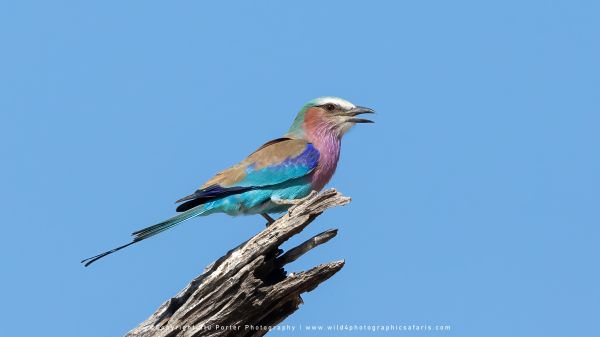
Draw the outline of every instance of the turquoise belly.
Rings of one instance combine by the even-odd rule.
[[[275,204],[271,200],[272,198],[279,199],[290,200],[303,198],[311,192],[312,188],[310,184],[303,181],[292,181],[277,185],[263,187],[209,202],[204,205],[207,210],[204,214],[220,213],[224,213],[235,216],[240,215],[246,215],[266,213],[280,213],[285,211],[291,206]]]

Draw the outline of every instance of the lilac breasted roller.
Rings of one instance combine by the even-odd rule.
[[[346,132],[357,123],[372,123],[371,120],[355,117],[361,114],[374,113],[373,109],[357,106],[341,98],[331,97],[322,97],[310,101],[300,110],[287,133],[283,137],[272,140],[261,146],[242,161],[218,173],[193,193],[178,200],[177,215],[157,224],[132,233],[133,240],[126,244],[82,261],[86,266],[105,256],[155,235],[191,218],[217,213],[224,213],[235,216],[242,215],[261,214],[270,224],[273,220],[268,214],[284,212],[299,199],[305,197],[312,191],[320,191],[330,180],[336,169],[340,153],[341,139]]]

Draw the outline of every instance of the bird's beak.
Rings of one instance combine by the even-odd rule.
[[[349,117],[348,122],[359,123],[374,123],[374,122],[368,119],[359,118],[355,118],[355,116],[362,114],[368,114],[366,113],[372,114],[376,112],[372,109],[365,107],[357,106],[344,114],[344,115]]]

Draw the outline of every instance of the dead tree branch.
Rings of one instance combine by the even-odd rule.
[[[283,254],[280,245],[301,231],[319,215],[328,208],[347,204],[351,199],[343,196],[333,189],[318,193],[313,193],[304,199],[271,225],[208,266],[202,274],[193,280],[175,296],[164,303],[145,321],[131,331],[126,336],[131,337],[160,336],[164,337],[197,336],[261,336],[268,332],[268,328],[276,325],[297,310],[302,301],[300,294],[314,289],[341,269],[344,265],[344,261],[337,261],[317,266],[307,271],[287,274],[283,266],[294,261],[313,248],[328,241],[337,234],[337,229],[328,230],[315,236]]]

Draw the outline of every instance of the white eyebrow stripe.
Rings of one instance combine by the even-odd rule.
[[[314,104],[317,105],[322,105],[331,103],[341,107],[345,109],[350,109],[355,108],[355,105],[348,101],[337,97],[321,97],[316,99],[315,98]]]

